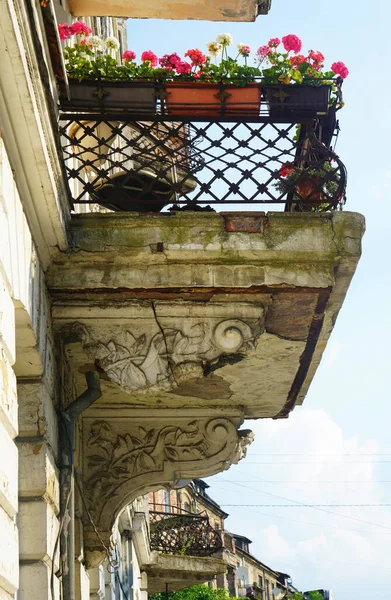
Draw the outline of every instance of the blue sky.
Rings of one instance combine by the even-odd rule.
[[[349,170],[347,210],[362,212],[367,217],[367,232],[364,239],[363,255],[325,354],[303,406],[295,410],[289,420],[248,422],[257,437],[245,460],[225,473],[208,479],[211,495],[222,504],[293,504],[268,494],[273,494],[305,503],[340,504],[391,503],[391,461],[391,452],[390,429],[390,356],[391,322],[390,233],[389,204],[391,199],[390,128],[390,40],[391,4],[385,0],[329,0],[323,3],[312,0],[273,0],[272,12],[253,23],[226,23],[130,20],[128,27],[129,47],[139,54],[147,48],[159,54],[175,51],[182,54],[190,47],[206,48],[204,44],[224,32],[232,33],[235,43],[245,42],[255,49],[273,37],[295,32],[303,41],[304,49],[322,50],[328,65],[337,60],[343,60],[351,71],[344,85],[345,108],[340,113],[341,130],[337,150]],[[333,590],[334,600],[362,600],[391,596],[391,507],[331,508],[332,514],[311,508],[227,507],[230,516],[226,527],[253,539],[252,552],[274,568],[289,572],[300,589],[323,587]]]

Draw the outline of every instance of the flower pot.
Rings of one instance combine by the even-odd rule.
[[[121,109],[131,112],[138,112],[143,113],[155,111],[156,103],[156,99],[155,84],[147,82],[127,81],[116,82],[96,81],[80,81],[69,80],[70,99],[68,99],[64,93],[61,93],[60,100],[61,107],[66,110],[67,108],[78,109],[100,109],[103,107],[106,109]]]
[[[243,87],[193,82],[177,82],[165,84],[167,94],[166,101],[167,114],[178,115],[199,116],[259,116],[261,97],[261,90],[258,83],[251,83]]]
[[[319,177],[311,177],[313,178],[304,180],[297,184],[296,188],[297,198],[297,202],[304,201],[313,204],[317,204],[321,203],[323,198],[322,179]]]
[[[330,85],[322,85],[318,86],[312,85],[301,85],[297,84],[288,85],[282,84],[280,85],[269,85],[263,86],[263,94],[265,95],[268,106],[270,117],[286,117],[295,116],[302,113],[305,116],[320,115],[324,115],[328,113],[328,109],[331,89]]]

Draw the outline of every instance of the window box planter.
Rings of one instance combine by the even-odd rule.
[[[97,109],[121,109],[130,112],[137,112],[142,113],[155,112],[156,104],[156,85],[152,82],[125,81],[117,82],[93,81],[81,81],[69,80],[70,99],[62,92],[60,96],[60,102],[63,109],[69,108],[82,110]]]
[[[305,116],[326,115],[328,111],[331,89],[330,85],[322,85],[318,86],[312,85],[288,85],[282,84],[280,85],[271,85],[263,86],[263,91],[271,117],[288,117],[293,115],[302,114]]]
[[[166,96],[166,105],[167,113],[171,115],[208,116],[259,116],[261,97],[261,89],[259,83],[251,83],[241,87],[235,86],[204,83],[179,82],[165,84]]]

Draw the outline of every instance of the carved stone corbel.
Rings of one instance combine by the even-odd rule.
[[[143,427],[134,419],[85,419],[83,425],[83,454],[84,492],[89,512],[102,540],[109,547],[112,529],[121,510],[137,497],[151,490],[171,485],[174,481],[211,475],[224,470],[245,456],[247,447],[253,441],[253,434],[248,430],[238,431],[235,422],[227,418],[204,418],[188,419],[179,416],[174,423],[169,418],[163,419],[153,418],[143,421]],[[85,514],[85,556],[88,569],[98,565],[105,559],[105,553],[89,518]]]

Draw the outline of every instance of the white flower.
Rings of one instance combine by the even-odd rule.
[[[101,47],[101,39],[98,37],[100,36],[92,35],[85,38],[85,45],[90,48],[93,49],[100,49]]]
[[[214,41],[206,43],[207,49],[210,55],[215,56],[222,50],[222,46],[220,43]]]
[[[227,33],[222,33],[224,34],[219,34],[216,39],[217,43],[218,43],[224,46],[228,46],[232,45],[233,41],[233,38],[231,34]]]
[[[120,48],[120,44],[117,38],[113,37],[107,37],[105,40],[105,47],[108,49],[118,50]]]

